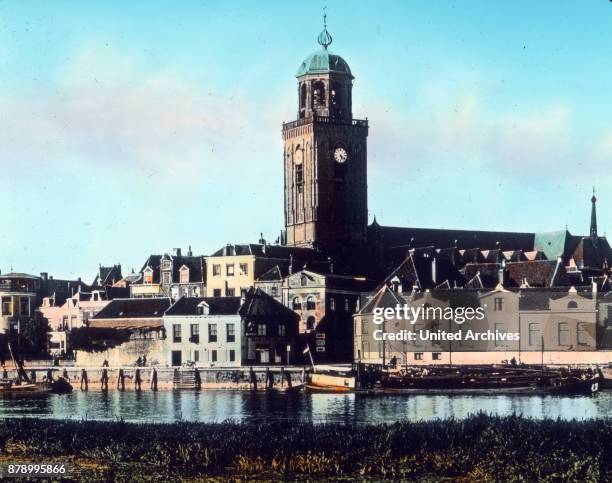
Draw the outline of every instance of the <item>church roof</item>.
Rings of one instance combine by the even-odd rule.
[[[349,65],[343,58],[338,55],[332,53],[325,49],[322,49],[311,54],[302,62],[296,74],[296,77],[312,74],[325,74],[330,73],[347,75],[353,78]]]

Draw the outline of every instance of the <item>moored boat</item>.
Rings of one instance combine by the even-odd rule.
[[[309,383],[304,384],[307,390],[319,392],[347,392],[354,391],[356,387],[356,378],[350,371],[346,373],[335,371],[327,371],[323,373],[315,372],[311,374]]]

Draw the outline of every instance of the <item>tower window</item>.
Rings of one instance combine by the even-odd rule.
[[[343,113],[342,108],[342,84],[338,82],[333,82],[332,89],[330,95],[330,102],[332,110],[333,115],[336,116],[341,117]]]
[[[307,89],[306,84],[302,84],[300,90],[300,118],[304,118],[305,117],[305,113],[307,97]]]
[[[313,107],[316,108],[325,107],[326,104],[325,99],[325,86],[322,81],[318,81],[313,84]]]
[[[302,164],[298,164],[295,168],[295,182],[301,192],[301,188],[303,184],[303,166]]]

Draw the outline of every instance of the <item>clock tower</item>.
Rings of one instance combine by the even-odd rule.
[[[328,51],[333,39],[327,30],[324,16],[324,29],[318,37],[318,42],[322,48],[309,56],[302,62],[296,75],[298,104],[297,120],[283,124],[282,132],[284,144],[284,178],[286,243],[290,246],[311,247],[332,253],[341,253],[348,247],[363,246],[366,242],[367,214],[367,147],[368,121],[355,119],[352,115],[352,84],[354,78],[346,61],[341,57]]]

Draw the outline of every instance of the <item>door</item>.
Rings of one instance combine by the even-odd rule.
[[[182,356],[181,351],[172,351],[171,354],[172,366],[181,366],[182,362]]]

